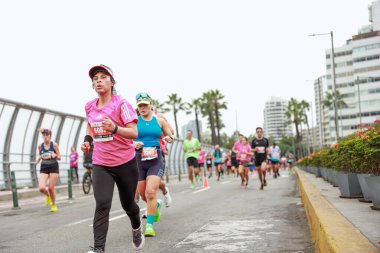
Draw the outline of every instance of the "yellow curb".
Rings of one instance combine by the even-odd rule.
[[[295,167],[295,171],[298,177],[298,183],[299,189],[306,213],[313,242],[315,246],[315,252],[327,253],[331,252],[336,253],[379,253],[380,249],[375,246],[355,227],[334,207],[326,200],[308,178],[304,174],[304,172]]]

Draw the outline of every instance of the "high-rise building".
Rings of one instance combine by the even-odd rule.
[[[288,101],[284,99],[277,97],[271,97],[271,99],[265,103],[264,114],[264,125],[263,127],[265,136],[273,138],[274,141],[279,142],[283,136],[292,136],[292,129],[291,125],[286,124],[287,121],[285,113],[288,105]]]
[[[344,102],[348,106],[338,108],[338,133],[340,137],[349,135],[357,129],[359,123],[365,124],[374,122],[380,115],[380,14],[380,0],[378,0],[369,7],[370,15],[369,19],[372,24],[368,26],[362,27],[357,35],[353,35],[351,39],[347,40],[346,44],[340,47],[334,48],[335,52],[334,56],[335,64],[336,90],[342,94]],[[326,78],[328,91],[332,92],[333,79],[332,78],[332,65],[331,48],[326,51],[326,65],[327,73]],[[329,144],[336,142],[335,119],[335,115],[332,107],[328,112],[329,118],[329,138],[326,143]]]
[[[190,120],[188,123],[182,126],[182,138],[186,138],[186,134],[188,130],[191,130],[193,133],[193,137],[200,139],[197,133],[197,131],[196,120]],[[200,135],[202,132],[202,121],[200,120],[198,120],[199,125],[199,129]]]
[[[315,107],[316,123],[315,136],[314,149],[321,148],[328,144],[330,139],[330,128],[329,113],[329,109],[324,106],[323,102],[325,98],[325,93],[327,89],[326,76],[321,76],[315,80],[314,84],[315,100]]]

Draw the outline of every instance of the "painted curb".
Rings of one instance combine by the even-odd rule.
[[[295,167],[295,171],[297,175],[299,191],[304,205],[313,242],[315,246],[315,252],[328,253],[379,253],[380,250],[375,246],[355,227],[334,207],[325,199],[317,189],[304,174],[304,172]]]

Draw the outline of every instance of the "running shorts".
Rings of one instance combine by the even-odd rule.
[[[43,164],[43,163],[41,164],[40,173],[48,174],[53,173],[58,173],[59,175],[59,167],[58,162],[55,161],[55,163],[47,164]]]
[[[139,176],[138,180],[140,181],[144,181],[149,176],[157,176],[161,178],[164,174],[164,168],[162,160],[161,150],[157,150],[158,155],[157,158],[151,160],[141,161],[141,151],[136,151],[136,157],[137,165],[139,172]]]
[[[199,164],[198,166],[198,162],[197,158],[192,157],[188,157],[187,160],[188,167],[189,166],[191,166],[195,168],[198,168]]]

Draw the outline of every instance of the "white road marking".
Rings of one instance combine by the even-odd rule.
[[[110,219],[109,218],[109,222],[122,218],[126,216],[127,216],[127,214],[123,214],[118,216],[117,216]],[[143,212],[147,209],[145,208],[141,209],[140,208],[140,212]],[[94,225],[92,224],[88,225],[91,227]]]
[[[181,192],[178,193],[182,194],[187,193],[187,192],[191,192],[193,190],[189,189],[187,190],[185,190]]]
[[[223,181],[222,184],[227,184],[233,182],[231,181]]]
[[[75,225],[80,224],[87,221],[93,220],[93,217],[91,217],[89,218],[84,219],[71,223],[64,225],[67,226],[71,226]],[[117,209],[119,210],[115,210],[109,213],[112,214],[117,213],[123,211],[123,209]]]
[[[193,192],[193,194],[198,194],[196,193],[202,192],[206,190],[208,190],[212,187],[209,186],[209,187],[198,190]]]

